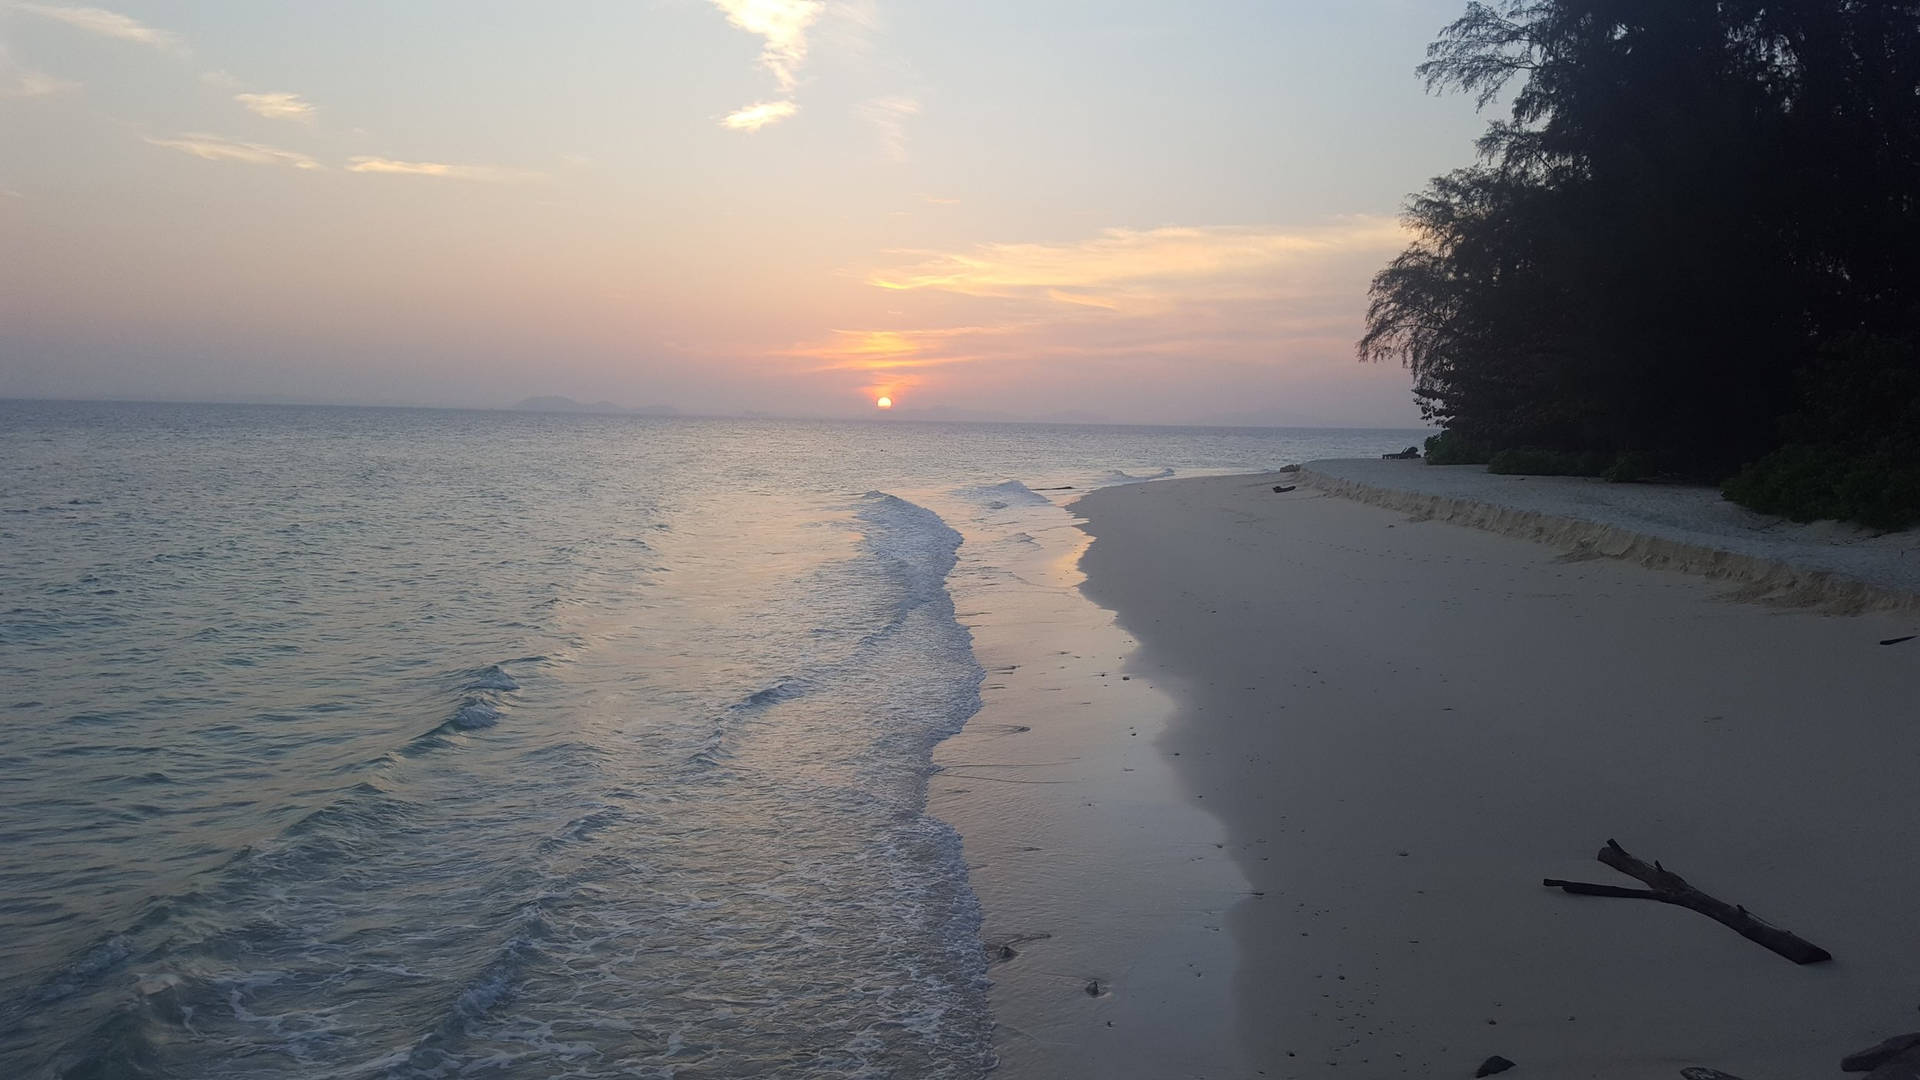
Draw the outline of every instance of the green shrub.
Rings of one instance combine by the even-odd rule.
[[[1751,464],[1723,485],[1726,498],[1757,511],[1784,516],[1799,522],[1827,519],[1850,520],[1878,529],[1898,530],[1920,522],[1920,460],[1887,452],[1856,453],[1828,447],[1799,444],[1786,446]]]
[[[1450,465],[1487,464],[1493,456],[1492,449],[1451,431],[1443,431],[1425,440],[1426,462],[1431,465]]]
[[[1600,476],[1612,461],[1608,455],[1595,452],[1579,453],[1565,451],[1532,449],[1507,449],[1493,455],[1488,466],[1488,472],[1503,474],[1561,476]]]
[[[1645,481],[1663,473],[1659,455],[1645,452],[1628,452],[1621,455],[1600,474],[1605,480],[1615,483],[1628,483]]]

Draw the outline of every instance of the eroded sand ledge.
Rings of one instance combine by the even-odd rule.
[[[1709,490],[1608,484],[1587,478],[1496,476],[1477,466],[1433,467],[1417,461],[1332,460],[1309,463],[1299,473],[1299,482],[1339,496],[1410,514],[1552,545],[1563,550],[1627,560],[1644,566],[1734,581],[1750,587],[1748,596],[1846,613],[1920,608],[1920,535],[1877,535],[1832,523],[1802,526],[1746,511]]]
[[[1920,643],[1878,644],[1920,628],[1911,609],[1847,616],[1732,601],[1725,581],[1656,571],[1621,559],[1566,557],[1586,535],[1560,549],[1436,520],[1425,501],[1406,514],[1310,489],[1274,494],[1280,475],[1175,480],[1101,490],[1075,504],[1096,539],[1082,560],[1088,592],[1142,642],[1127,668],[1173,693],[1179,712],[1159,742],[1198,805],[1218,816],[1252,892],[1227,917],[1237,952],[1233,1014],[1219,1023],[1266,1076],[1467,1076],[1489,1054],[1508,1056],[1526,1077],[1675,1077],[1688,1064],[1719,1068],[1751,1080],[1834,1074],[1841,1054],[1916,1025],[1920,864],[1906,856],[1920,811],[1920,724]],[[1833,951],[1834,963],[1798,968],[1699,915],[1664,905],[1569,896],[1539,887],[1542,876],[1615,881],[1593,853],[1609,837]],[[1509,523],[1524,536],[1547,526],[1524,507]]]

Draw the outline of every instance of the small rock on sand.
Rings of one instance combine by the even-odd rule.
[[[1474,1075],[1478,1078],[1484,1078],[1505,1072],[1516,1067],[1515,1063],[1499,1055],[1495,1055],[1488,1058],[1481,1064]]]

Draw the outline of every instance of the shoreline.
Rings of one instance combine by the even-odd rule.
[[[1904,718],[1920,691],[1911,656],[1876,642],[1913,631],[1910,611],[1839,617],[1728,601],[1725,583],[1578,554],[1315,492],[1272,493],[1285,474],[1186,479],[1101,489],[1073,504],[1094,540],[1082,559],[1086,592],[1140,641],[1125,670],[1171,691],[1178,706],[1160,744],[1193,800],[1224,823],[1229,853],[1252,889],[1227,914],[1237,961],[1231,1016],[1246,1062],[1270,1076],[1468,1075],[1490,1054],[1511,1058],[1527,1077],[1670,1077],[1689,1064],[1724,1069],[1752,1080],[1833,1070],[1842,1054],[1908,1028],[1919,993],[1900,961],[1920,951],[1920,934],[1902,905],[1920,876],[1898,853],[1920,800],[1907,778],[1920,758],[1920,736]],[[1699,915],[1665,905],[1573,897],[1539,887],[1542,876],[1631,884],[1592,860],[1608,837],[1832,950],[1834,963],[1797,968]]]
[[[1080,558],[1091,540],[1072,513],[1051,502],[997,511],[1018,521],[1022,542],[977,549],[969,542],[947,584],[985,674],[979,712],[935,750],[926,810],[961,833],[969,879],[982,908],[998,1078],[1037,1080],[1254,1076],[1237,1043],[1217,1037],[1220,1019],[1231,1012],[1235,952],[1225,927],[1228,908],[1247,897],[1247,882],[1227,855],[1224,828],[1195,803],[1159,745],[1175,710],[1175,701],[1152,681],[1124,670],[1135,640],[1081,592]],[[974,535],[985,540],[1007,529],[1005,516]]]

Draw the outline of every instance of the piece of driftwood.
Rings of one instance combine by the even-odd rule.
[[[1911,1050],[1882,1063],[1866,1074],[1863,1080],[1917,1080],[1920,1076],[1920,1051]]]
[[[1920,1031],[1891,1037],[1872,1047],[1849,1055],[1842,1059],[1840,1069],[1846,1072],[1869,1072],[1894,1059],[1920,1048]]]
[[[1698,890],[1679,875],[1667,870],[1657,862],[1649,864],[1631,855],[1611,838],[1597,856],[1599,861],[1646,884],[1646,890],[1545,878],[1543,885],[1582,895],[1644,899],[1654,900],[1688,908],[1714,919],[1745,937],[1798,964],[1809,964],[1832,960],[1831,954],[1787,931],[1773,926],[1754,916],[1742,906],[1727,903]]]

